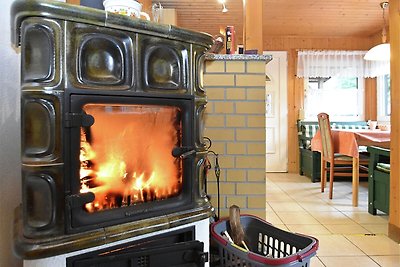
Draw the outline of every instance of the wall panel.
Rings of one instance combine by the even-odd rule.
[[[400,172],[400,140],[399,136],[400,126],[400,79],[399,75],[392,75],[391,78],[391,135],[391,159],[390,188],[390,196],[389,237],[398,242],[400,242],[400,178],[399,180]],[[399,1],[391,0],[390,3],[390,35],[394,37],[390,39],[391,44],[391,73],[396,74],[400,72],[400,5]]]

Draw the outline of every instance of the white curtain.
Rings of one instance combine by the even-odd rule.
[[[373,78],[378,76],[382,76],[388,74],[390,74],[390,61],[368,61],[364,60],[365,64],[364,75],[363,77],[368,78]]]
[[[389,62],[381,61],[365,61],[363,58],[367,51],[346,51],[324,50],[319,51],[313,50],[298,51],[297,77],[301,78],[316,77],[330,77],[334,76],[349,77],[362,77],[366,78],[379,76],[381,75],[388,74],[390,70]]]

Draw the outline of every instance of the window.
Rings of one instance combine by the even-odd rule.
[[[364,78],[348,77],[335,76],[328,78],[305,78],[305,94],[304,111],[306,120],[317,120],[318,113],[323,112],[328,113],[333,121],[359,121],[364,120]]]
[[[391,75],[387,74],[382,76],[377,77],[377,111],[378,121],[385,121],[389,122],[390,120],[391,111],[390,92],[390,76]]]

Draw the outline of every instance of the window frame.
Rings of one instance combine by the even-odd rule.
[[[376,79],[377,91],[377,120],[379,121],[386,122],[390,122],[391,113],[391,109],[390,104],[391,106],[390,99],[390,74],[385,74],[387,75],[382,75],[377,77]],[[388,85],[389,95],[389,101],[386,102],[386,92],[387,88],[386,85]],[[389,114],[387,114],[385,110],[388,104],[389,106]],[[388,84],[385,80],[388,76],[389,81]]]
[[[330,114],[330,117],[331,121],[365,121],[365,79],[361,77],[354,77],[357,78],[357,85],[358,93],[357,91],[358,107],[357,109],[358,111],[356,116],[338,116],[334,114]],[[314,78],[308,78],[304,77],[304,120],[311,121],[317,121],[317,118],[315,114],[310,116],[308,111],[307,113],[307,100],[306,102],[307,95],[307,91],[308,87],[309,79],[316,79]],[[323,79],[327,79],[325,78],[320,78]]]

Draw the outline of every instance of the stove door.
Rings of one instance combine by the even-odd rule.
[[[192,204],[191,174],[193,168],[194,156],[189,153],[187,158],[183,159],[181,149],[193,147],[192,120],[188,119],[193,112],[193,108],[187,100],[117,97],[91,96],[74,96],[71,100],[73,110],[69,115],[71,130],[70,138],[72,151],[71,156],[71,195],[67,197],[68,208],[71,212],[71,224],[72,228],[107,226],[166,214],[186,208]]]

